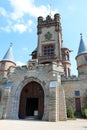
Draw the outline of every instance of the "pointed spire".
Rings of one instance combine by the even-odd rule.
[[[81,37],[79,47],[78,52],[78,56],[80,54],[87,53],[87,45],[84,43],[82,33],[80,35]]]
[[[3,58],[4,61],[9,61],[14,62],[13,54],[12,47],[12,43],[10,43],[10,46],[5,55]]]
[[[12,41],[10,44],[10,47],[12,47]]]

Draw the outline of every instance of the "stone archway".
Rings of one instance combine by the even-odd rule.
[[[31,117],[36,118],[37,115],[37,119],[40,119],[41,120],[43,116],[44,110],[44,92],[42,86],[38,83],[34,81],[33,81],[31,82],[30,82],[22,89],[20,97],[19,112],[19,118],[24,119],[28,117],[29,118]]]

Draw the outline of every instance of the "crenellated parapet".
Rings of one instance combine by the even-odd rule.
[[[52,17],[49,15],[47,16],[45,20],[44,19],[44,18],[40,16],[39,18],[38,16],[38,24],[37,29],[38,27],[37,32],[37,34],[40,34],[42,32],[42,28],[47,27],[55,26],[55,31],[62,31],[60,20],[60,14],[56,14],[55,13],[54,18],[50,18]]]
[[[61,81],[62,79],[62,83],[64,81],[65,82],[72,81],[70,82],[80,80],[80,78],[75,75],[73,75],[69,77],[62,76]]]

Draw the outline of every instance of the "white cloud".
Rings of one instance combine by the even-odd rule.
[[[9,21],[7,26],[1,27],[0,26],[0,30],[4,31],[10,33],[8,32],[14,31],[15,32],[19,32],[21,34],[27,31],[30,32],[32,32],[32,28],[34,27],[33,21],[29,20],[25,25],[25,23],[21,23],[17,22],[19,23],[14,23],[14,24],[10,21]]]
[[[28,51],[28,48],[24,47],[26,48],[22,48],[23,51]]]
[[[7,12],[4,8],[0,7],[0,14],[5,17],[6,15],[7,17]]]
[[[42,16],[44,17],[50,13],[50,8],[49,5],[45,6],[46,5],[37,6],[34,4],[34,0],[8,0],[12,9],[11,12],[7,10],[3,9],[5,8],[0,7],[0,13],[4,18],[5,16],[6,22],[6,27],[5,24],[2,28],[1,26],[0,29],[7,32],[11,32],[12,31],[22,33],[28,31],[28,32],[32,32],[33,26],[34,28],[34,24],[33,21],[29,18],[33,18],[29,16],[31,16],[35,17]],[[53,12],[53,14],[57,11],[53,10],[55,11],[51,11],[52,14]],[[27,19],[23,18],[27,15],[28,16]]]
[[[23,62],[19,61],[18,62],[17,60],[16,65],[19,66],[25,65]]]
[[[29,32],[32,32],[32,30],[35,26],[34,22],[32,20],[28,20],[27,24],[27,28]]]
[[[23,33],[27,31],[31,32],[33,27],[34,27],[33,21],[32,20],[28,20],[27,23],[18,23],[13,25],[12,28],[14,32],[16,32]]]
[[[26,25],[22,24],[16,24],[12,27],[15,32],[17,32],[22,33],[26,31],[27,27]]]
[[[33,25],[33,21],[32,20],[28,20],[28,25],[31,26]]]
[[[32,0],[14,0],[16,1],[12,0],[9,0],[11,5],[13,6],[15,12],[28,12],[30,6],[31,8],[32,6],[34,1]]]
[[[14,11],[13,14],[14,12],[13,16],[20,17],[24,15],[26,13],[34,17],[37,17],[41,15],[44,17],[45,16],[49,13],[50,13],[50,9],[48,4],[46,7],[45,5],[37,6],[34,4],[34,0],[9,0],[12,7],[13,7]],[[55,11],[55,10],[51,12],[52,13],[56,12]],[[15,15],[16,14],[18,15]]]
[[[0,27],[0,30],[10,33],[8,32],[11,32],[11,30],[10,26],[5,26],[7,27]]]
[[[11,12],[10,15],[10,19],[14,21],[18,21],[23,17],[23,13],[21,12]]]

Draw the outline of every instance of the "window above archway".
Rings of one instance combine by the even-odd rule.
[[[44,45],[42,48],[43,57],[44,56],[49,56],[54,55],[54,45],[50,44],[48,45]]]

